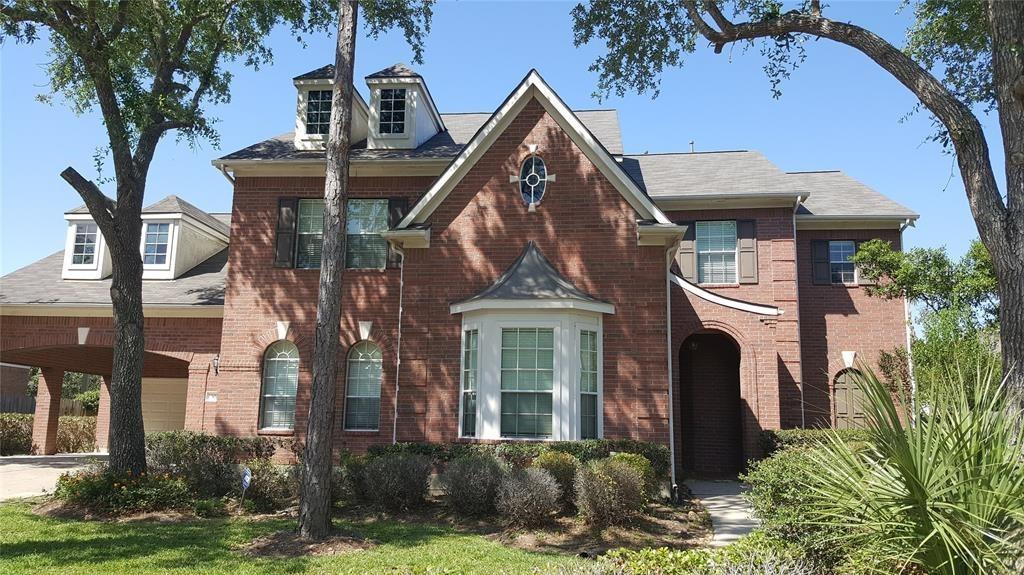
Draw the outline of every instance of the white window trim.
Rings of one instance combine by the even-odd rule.
[[[579,380],[579,376],[582,370],[580,355],[580,343],[582,332],[587,331],[596,333],[597,347],[597,420],[596,439],[604,438],[603,427],[603,367],[604,363],[603,332],[601,322],[594,323],[577,322],[575,330],[576,346],[576,359],[574,399],[576,404],[573,410],[576,414],[575,439],[582,439],[582,425],[581,421],[582,411],[582,391]]]
[[[346,201],[346,215],[345,230],[346,236],[350,235],[371,236],[375,235],[384,238],[387,247],[387,240],[382,234],[388,230],[389,222],[388,218],[389,210],[388,200],[384,198],[348,198]],[[385,229],[380,232],[374,232],[363,234],[348,234],[347,227],[350,214],[350,210],[348,210],[348,202],[358,201],[385,202]],[[344,255],[345,261],[345,270],[373,270],[382,271],[388,268],[388,255],[386,251],[382,266],[374,267],[347,267],[347,257],[348,243],[346,239],[346,252]]]
[[[845,239],[833,239],[827,241],[829,257],[829,268],[830,284],[837,286],[858,286],[860,282],[859,268],[855,263],[853,266],[853,278],[851,282],[836,282],[832,281],[832,264],[854,263],[849,261],[843,262],[832,260],[831,244],[836,243],[852,243],[854,249],[853,253],[856,254],[857,250],[857,240]]]
[[[717,220],[701,220],[694,222],[694,254],[697,264],[697,284],[701,286],[710,287],[714,287],[735,286],[739,285],[739,246],[738,227],[737,220],[727,219],[719,219]],[[735,247],[733,251],[734,261],[734,272],[737,278],[732,282],[700,282],[700,256],[699,239],[697,235],[697,228],[699,223],[715,223],[717,222],[733,222],[736,233]],[[709,253],[727,253],[719,251]]]
[[[310,139],[317,139],[325,142],[330,134],[324,133],[309,133],[308,111],[310,98],[310,93],[315,91],[320,92],[327,92],[331,93],[330,100],[332,104],[332,110],[330,114],[333,117],[333,87],[330,83],[323,86],[313,86],[309,87],[304,90],[304,97],[302,107],[302,120],[305,136]]]
[[[508,310],[502,311],[480,311],[463,314],[460,349],[464,352],[464,333],[475,328],[478,332],[477,435],[468,437],[462,433],[462,371],[465,353],[461,353],[459,385],[459,435],[465,439],[538,442],[576,440],[580,439],[579,356],[579,332],[583,330],[597,331],[598,340],[598,438],[603,437],[603,379],[604,375],[603,316],[598,313],[573,310],[562,310],[546,312],[533,310]],[[552,438],[501,437],[501,389],[500,385],[501,355],[501,329],[506,328],[525,328],[553,328],[556,346],[553,365],[554,373],[552,395]]]
[[[480,417],[479,408],[481,401],[480,383],[481,379],[480,374],[481,361],[480,357],[481,351],[480,328],[479,321],[465,321],[462,326],[460,334],[460,368],[459,387],[458,434],[460,438],[475,439],[480,436]],[[466,333],[477,330],[477,401],[477,413],[475,419],[474,435],[467,435],[463,428],[464,416],[465,375]]]
[[[261,363],[260,372],[259,404],[258,407],[259,411],[257,415],[258,421],[258,431],[263,432],[289,432],[294,431],[295,416],[293,412],[293,422],[292,426],[264,426],[264,399],[269,396],[264,391],[266,382],[264,381],[267,365],[267,361],[286,361],[275,358],[267,358],[266,355],[270,348],[281,340],[270,343],[264,351],[264,356]],[[297,370],[301,364],[301,358],[297,356],[294,361],[296,362]],[[289,397],[288,395],[274,395],[268,397]],[[298,387],[298,372],[296,378],[296,388]],[[297,389],[294,397],[297,401]],[[298,354],[297,347],[295,352]]]
[[[410,133],[410,116],[412,111],[411,98],[413,91],[407,87],[395,87],[381,86],[377,91],[376,95],[375,108],[376,115],[373,127],[375,136],[380,139],[405,139],[409,137]],[[381,101],[382,103],[381,91],[386,89],[395,90],[402,90],[406,93],[404,98],[405,106],[405,120],[403,123],[403,132],[399,133],[380,133],[380,127]]]
[[[345,406],[342,412],[342,427],[344,432],[349,433],[376,433],[380,432],[383,406],[384,363],[383,350],[378,342],[366,339],[358,342],[350,348],[349,353],[346,357],[344,401]],[[378,403],[377,426],[373,428],[350,428],[347,417],[348,409],[348,400],[351,398],[372,398],[375,396],[364,396],[350,395],[349,390],[349,382],[351,366],[351,353],[355,346],[363,343],[368,342],[376,347],[381,356],[380,362],[381,366],[380,378],[377,397]]]
[[[102,244],[103,240],[102,234],[95,223],[90,221],[79,221],[70,223],[71,231],[67,249],[70,256],[68,260],[68,269],[73,270],[94,270],[98,269],[103,246]],[[93,263],[89,264],[74,264],[74,258],[75,254],[74,249],[76,245],[75,238],[78,232],[77,230],[78,226],[91,226],[96,228],[95,233],[96,236],[94,246]]]
[[[154,224],[168,224],[168,229],[167,252],[164,264],[149,264],[143,263],[143,270],[170,270],[173,268],[174,258],[176,254],[176,247],[179,228],[176,221],[172,220],[145,220],[144,218],[140,243],[140,254],[144,263],[145,257],[145,251],[146,239],[149,225]]]

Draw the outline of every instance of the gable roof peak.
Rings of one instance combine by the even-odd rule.
[[[366,79],[399,78],[422,78],[422,76],[402,62],[398,62],[388,67],[366,76]]]

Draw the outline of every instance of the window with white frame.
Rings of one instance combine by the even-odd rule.
[[[378,133],[383,135],[390,134],[404,134],[406,121],[406,89],[401,88],[397,89],[380,89],[379,106]]]
[[[333,94],[331,90],[310,90],[307,94],[306,125],[306,134],[328,134],[331,113],[332,99]]]
[[[352,269],[379,269],[387,265],[388,247],[387,241],[380,234],[389,229],[388,214],[388,199],[352,199],[347,202],[346,245],[346,267]]]
[[[737,283],[737,230],[735,221],[701,221],[696,223],[696,241],[698,276],[699,283],[716,284]]]
[[[477,392],[479,353],[478,343],[479,339],[479,331],[474,329],[464,331],[461,386],[461,435],[465,437],[476,437]]]
[[[167,265],[169,243],[170,227],[170,223],[147,223],[143,249],[143,263],[147,265]]]
[[[835,284],[852,284],[856,282],[855,264],[851,261],[856,252],[856,242],[848,240],[829,241],[829,259],[831,282]]]
[[[76,225],[72,255],[72,265],[79,265],[88,266],[95,265],[96,259],[97,238],[98,232],[96,224],[90,223],[80,223]]]
[[[260,429],[277,429],[290,430],[294,428],[296,396],[299,366],[299,354],[295,344],[287,340],[280,340],[269,346],[265,352],[261,388],[261,405],[259,423]]]
[[[381,384],[382,372],[382,358],[380,348],[370,341],[361,341],[352,347],[348,355],[344,428],[353,431],[376,431],[379,427]]]
[[[295,265],[299,268],[319,268],[321,264],[321,256],[323,240],[324,208],[323,200],[315,199],[304,199],[298,201],[298,214],[296,230],[296,252]]]
[[[554,372],[554,330],[550,328],[503,328],[501,332],[501,437],[551,438],[553,421],[552,415]]]
[[[579,330],[579,382],[580,404],[580,439],[594,439],[598,437],[598,422],[599,404],[598,387],[599,365],[598,335],[596,331],[588,330]]]

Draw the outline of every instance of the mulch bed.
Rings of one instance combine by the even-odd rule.
[[[257,538],[251,542],[238,548],[241,552],[249,556],[260,557],[290,558],[306,556],[328,556],[371,549],[377,544],[372,541],[344,534],[333,534],[323,540],[313,541],[301,539],[296,531],[289,530],[277,532]]]

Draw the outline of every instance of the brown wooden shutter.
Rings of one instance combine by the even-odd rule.
[[[829,242],[826,240],[812,240],[811,245],[812,264],[813,284],[826,285],[831,284],[831,276],[829,258]]]
[[[866,278],[862,277],[858,266],[856,266],[855,276],[857,281],[858,285],[875,285],[877,282],[872,281]],[[855,251],[859,251],[860,248],[864,241],[855,241]]]
[[[294,268],[296,221],[298,198],[279,198],[278,205],[278,214],[276,230],[276,239],[274,267]]]
[[[697,264],[695,234],[696,227],[694,221],[676,222],[687,227],[679,246],[677,257],[677,261],[683,278],[693,283],[697,283]]]
[[[753,284],[758,283],[758,270],[756,224],[755,220],[737,220],[738,271],[738,283],[743,284]]]
[[[389,229],[395,229],[408,212],[408,198],[390,198],[388,206],[389,222]],[[401,258],[397,251],[389,243],[388,260],[388,267],[400,267]]]

